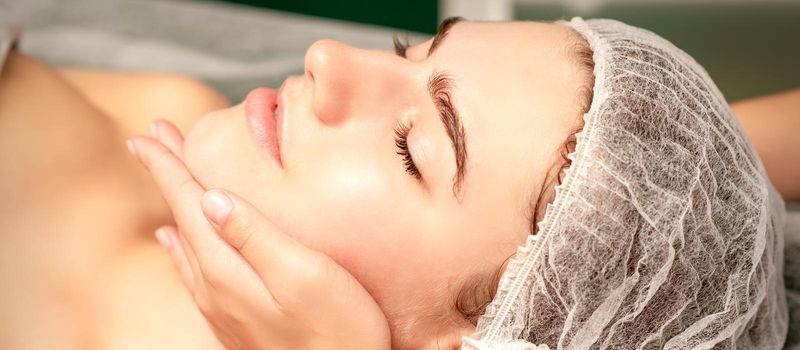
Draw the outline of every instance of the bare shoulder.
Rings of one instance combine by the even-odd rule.
[[[127,153],[118,124],[57,71],[35,59],[13,50],[5,64],[0,80],[0,189],[9,200],[0,203],[0,254],[7,263],[0,265],[0,279],[7,282],[0,290],[0,348],[111,348],[115,349],[166,348],[216,348],[213,335],[186,292],[182,290],[166,254],[152,239],[152,229],[170,220],[169,211],[145,170]],[[179,79],[168,79],[157,86],[193,84]],[[184,91],[193,89],[177,86],[165,91]],[[106,346],[90,346],[98,342]]]
[[[149,122],[156,118],[165,118],[171,120],[184,132],[198,119],[208,112],[230,106],[228,100],[215,89],[200,79],[183,74],[154,72],[135,72],[65,68],[57,71],[94,105],[115,121],[119,125],[124,137],[145,132]]]

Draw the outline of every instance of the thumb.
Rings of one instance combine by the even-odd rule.
[[[239,252],[257,273],[276,299],[280,301],[279,295],[290,286],[298,284],[298,277],[319,277],[319,253],[305,246],[281,231],[254,206],[240,197],[228,191],[213,188],[203,195],[201,205],[203,212],[215,228],[220,237]]]

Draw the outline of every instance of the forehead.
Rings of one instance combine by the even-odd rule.
[[[549,23],[529,22],[461,22],[452,27],[449,33],[430,60],[437,69],[445,71],[453,77],[453,101],[460,113],[467,133],[468,173],[464,183],[464,197],[461,209],[490,221],[495,229],[498,222],[509,223],[507,229],[528,229],[526,215],[531,194],[536,197],[546,174],[559,158],[559,150],[575,126],[579,113],[578,93],[582,77],[576,60],[570,56],[570,47],[574,45],[577,35],[565,27]]]

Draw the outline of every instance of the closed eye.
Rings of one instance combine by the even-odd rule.
[[[409,126],[402,122],[398,122],[394,129],[395,137],[395,144],[397,148],[397,152],[396,153],[402,157],[403,162],[406,172],[413,176],[418,180],[422,179],[421,175],[410,153],[407,140],[410,130]]]

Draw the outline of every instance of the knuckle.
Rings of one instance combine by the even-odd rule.
[[[151,168],[158,164],[161,159],[163,159],[163,155],[160,150],[157,146],[152,144],[149,140],[140,140],[137,144],[137,149],[139,150],[140,158],[142,162],[146,167]]]
[[[220,262],[216,263],[207,264],[207,266],[203,267],[203,276],[206,283],[206,294],[208,295],[213,293],[215,299],[223,295],[229,295],[236,290],[235,282],[229,277],[229,270],[230,264]]]
[[[177,178],[175,179],[176,183],[176,188],[182,191],[185,190],[189,189],[195,185],[195,179],[188,175],[189,174],[181,173],[183,174],[179,174]]]
[[[330,273],[329,269],[318,264],[302,263],[296,263],[292,265],[293,271],[293,278],[295,282],[286,287],[287,292],[295,297],[302,297],[312,291],[327,286],[326,281],[330,281]]]
[[[212,301],[204,291],[200,291],[202,292],[195,293],[194,298],[195,303],[202,314],[208,316],[214,315],[215,311],[215,308]]]
[[[219,269],[212,269],[207,273],[205,275],[206,281],[209,286],[209,289],[213,290],[217,294],[225,294],[226,291],[230,291],[234,289],[231,284],[225,276],[224,271],[219,271]]]
[[[231,213],[225,225],[221,231],[227,242],[236,249],[240,251],[247,249],[250,241],[254,234],[256,234],[256,226],[251,223],[246,217],[240,214],[240,212],[235,209]]]

